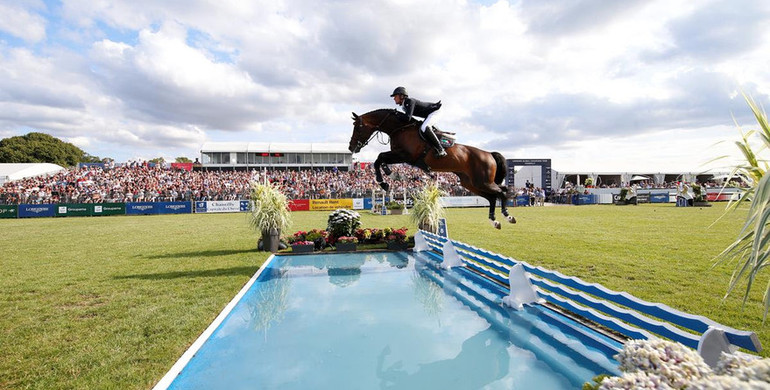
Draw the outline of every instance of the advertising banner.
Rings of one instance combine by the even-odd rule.
[[[93,214],[91,214],[95,216],[112,215],[126,215],[126,203],[103,203],[99,204],[93,204]]]
[[[310,211],[332,211],[338,209],[353,209],[353,199],[310,199]]]
[[[192,204],[189,202],[162,202],[158,204],[158,214],[187,214],[192,213]]]
[[[364,209],[364,199],[362,198],[357,198],[353,199],[353,209],[356,210],[360,210]]]
[[[21,204],[18,208],[18,215],[20,218],[35,217],[51,217],[55,216],[56,210],[57,205],[51,204],[29,205],[31,204]]]
[[[485,199],[479,196],[467,196],[463,197],[455,196],[451,196],[447,197],[442,197],[441,200],[443,207],[482,207],[480,206],[489,207],[489,202]]]
[[[373,207],[373,203],[372,198],[364,198],[363,200],[364,204],[363,209],[367,210],[371,210]]]
[[[516,206],[527,206],[529,205],[530,197],[525,195],[521,195],[523,196],[517,196],[516,199]]]
[[[309,211],[310,209],[310,200],[306,199],[296,199],[294,200],[290,200],[289,203],[289,209],[292,211]]]
[[[56,204],[56,217],[79,216],[88,216],[92,215],[93,208],[93,204]]]
[[[249,200],[234,200],[232,201],[201,201],[195,202],[195,213],[217,213],[240,212],[245,212],[249,210]]]
[[[0,205],[0,218],[17,218],[18,214],[18,207],[15,205]]]
[[[159,208],[158,203],[148,202],[134,202],[132,203],[126,203],[126,214],[129,215],[155,214],[157,214]]]
[[[665,203],[669,202],[669,194],[667,193],[650,193],[649,196],[649,202],[652,203]]]

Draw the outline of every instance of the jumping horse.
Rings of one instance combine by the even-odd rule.
[[[463,187],[489,201],[489,220],[495,228],[500,229],[501,225],[495,218],[495,206],[498,199],[501,203],[501,212],[510,223],[516,223],[515,218],[508,214],[506,205],[507,195],[507,187],[501,185],[506,175],[506,160],[499,152],[489,152],[467,145],[457,144],[446,149],[447,157],[436,158],[432,148],[419,134],[420,122],[415,120],[405,123],[399,116],[398,111],[391,109],[379,109],[360,115],[353,113],[354,126],[348,149],[353,153],[357,153],[375,137],[378,132],[388,135],[390,139],[390,151],[380,153],[374,163],[376,180],[386,192],[390,186],[383,180],[382,171],[387,175],[391,174],[388,164],[406,163],[427,171],[452,172],[458,176]]]

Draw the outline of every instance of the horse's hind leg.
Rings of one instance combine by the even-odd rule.
[[[501,229],[501,225],[500,222],[495,220],[495,208],[497,197],[496,195],[487,194],[487,195],[482,196],[490,203],[489,210],[489,219],[493,227],[497,229]]]
[[[510,223],[516,223],[516,219],[511,215],[510,216],[507,210],[507,187],[503,186],[499,186],[501,190],[501,195],[498,195],[499,200],[500,198],[501,204],[501,213],[505,216],[507,221]]]

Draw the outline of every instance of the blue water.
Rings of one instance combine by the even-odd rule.
[[[611,357],[616,344],[546,308],[537,306],[518,311],[506,309],[499,305],[499,294],[466,278],[459,272],[439,270],[430,255],[388,252],[276,257],[169,387],[173,389],[447,389],[579,389],[583,382],[602,372],[614,372],[616,363]]]

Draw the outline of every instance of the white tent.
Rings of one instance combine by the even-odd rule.
[[[629,180],[633,181],[646,180],[650,180],[650,178],[645,176],[639,175],[635,175]]]
[[[6,182],[35,176],[55,174],[66,169],[56,164],[44,163],[6,163],[4,164],[0,164],[0,186]]]

